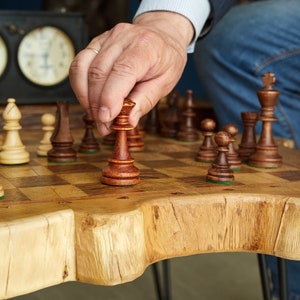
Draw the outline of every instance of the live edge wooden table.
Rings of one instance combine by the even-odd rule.
[[[283,158],[283,167],[276,169],[253,168],[245,165],[235,174],[235,182],[231,185],[221,185],[206,182],[205,178],[209,164],[194,161],[200,143],[187,143],[145,135],[145,151],[132,153],[135,163],[141,172],[141,182],[135,186],[123,187],[111,187],[100,183],[101,169],[105,166],[112,150],[111,146],[101,145],[100,153],[90,154],[79,153],[76,162],[69,164],[48,163],[47,158],[39,157],[34,153],[43,134],[41,130],[28,130],[24,127],[21,132],[22,140],[31,155],[30,163],[17,166],[0,166],[0,180],[6,195],[0,202],[0,299],[5,299],[68,281],[78,281],[101,285],[115,285],[133,280],[140,276],[150,264],[168,258],[203,253],[228,252],[249,252],[269,254],[288,259],[300,260],[300,152],[282,146],[278,149]],[[72,132],[76,149],[84,131],[77,129]]]

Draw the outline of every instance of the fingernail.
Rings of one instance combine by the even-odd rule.
[[[107,124],[101,123],[96,123],[98,132],[99,132],[100,136],[104,136],[110,133],[111,131],[111,130]]]
[[[100,122],[105,123],[109,122],[110,120],[111,122],[110,117],[110,112],[108,108],[106,107],[101,107],[100,106],[98,115]]]

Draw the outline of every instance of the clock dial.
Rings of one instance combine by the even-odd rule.
[[[8,60],[8,52],[7,47],[3,38],[0,35],[0,77],[1,77],[5,70]]]
[[[75,55],[75,49],[72,41],[66,33],[57,27],[49,26],[43,26],[34,29],[25,35],[20,44],[18,50],[18,64],[23,75],[30,81],[41,86],[50,86],[55,85],[63,81],[68,77],[69,67]]]

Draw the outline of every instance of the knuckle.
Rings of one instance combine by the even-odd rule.
[[[124,34],[122,33],[133,26],[131,24],[123,23],[122,22],[117,24],[110,30],[110,33],[112,37],[117,36],[121,33]]]
[[[135,66],[131,60],[130,62],[126,59],[121,59],[123,60],[116,61],[112,68],[112,72],[121,76],[131,76],[135,74]]]
[[[98,65],[94,66],[91,66],[88,71],[88,80],[91,82],[98,82],[102,80],[106,77],[106,71]]]
[[[69,69],[69,73],[72,74],[76,74],[80,72],[80,70],[82,70],[84,66],[83,62],[78,58],[76,56],[73,61],[71,63]]]

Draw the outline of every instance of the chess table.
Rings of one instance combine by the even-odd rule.
[[[283,157],[283,167],[276,169],[254,168],[244,164],[240,171],[234,173],[235,181],[231,186],[206,182],[207,171],[210,164],[194,161],[200,142],[183,142],[147,134],[144,139],[145,151],[131,153],[141,173],[141,181],[138,185],[121,187],[100,184],[101,172],[112,152],[112,146],[102,145],[99,153],[90,154],[78,153],[76,162],[67,164],[49,163],[46,158],[36,156],[36,149],[43,134],[40,129],[29,129],[24,126],[21,132],[22,140],[30,154],[30,162],[24,165],[0,166],[0,180],[5,192],[5,197],[0,202],[0,299],[5,299],[68,281],[78,281],[101,285],[115,285],[133,280],[140,276],[150,264],[169,258],[204,253],[229,252],[248,252],[270,254],[289,259],[300,260],[300,152],[280,145],[279,152]],[[73,128],[72,132],[75,150],[84,134],[83,129]]]

